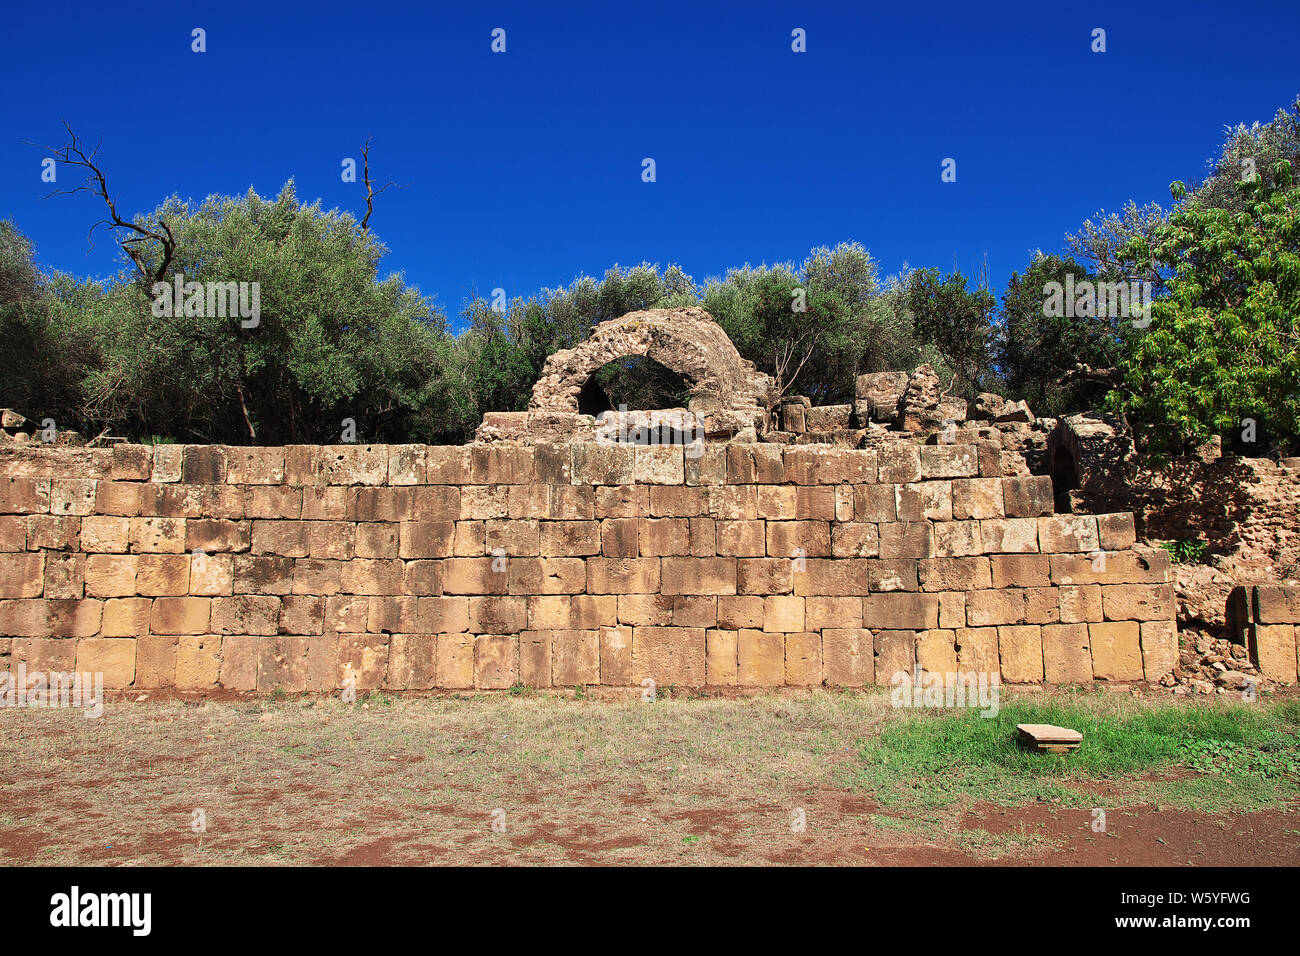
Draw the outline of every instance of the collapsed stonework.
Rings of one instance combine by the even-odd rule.
[[[1049,439],[1059,423],[1053,418],[1036,418],[1024,402],[1011,402],[991,393],[980,394],[972,409],[965,400],[948,397],[936,371],[927,364],[909,372],[892,371],[860,374],[855,381],[855,402],[851,405],[815,406],[804,396],[785,396],[778,402],[773,424],[763,439],[770,442],[799,445],[832,444],[858,448],[882,447],[891,443],[956,444],[980,443],[997,449],[1004,474],[1048,474]],[[1057,511],[1070,511],[1069,507],[1058,502]],[[1109,511],[1124,511],[1122,501]]]

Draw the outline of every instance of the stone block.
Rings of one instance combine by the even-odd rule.
[[[1140,631],[1138,622],[1089,623],[1089,633],[1095,679],[1113,681],[1138,681],[1143,679],[1144,673],[1140,642]]]
[[[737,683],[741,686],[781,686],[785,680],[785,646],[784,635],[742,628],[737,634]]]
[[[1039,625],[1010,625],[997,627],[1000,666],[1003,680],[1014,683],[1037,683],[1044,681],[1044,659],[1042,629]]]
[[[474,638],[473,647],[474,669],[474,687],[482,689],[505,689],[513,686],[519,681],[518,638],[511,635],[480,635]]]
[[[1046,682],[1058,684],[1088,683],[1092,680],[1093,668],[1087,623],[1070,623],[1066,624],[1050,624],[1042,627],[1043,656]]]

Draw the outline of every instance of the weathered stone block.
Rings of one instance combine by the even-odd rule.
[[[764,609],[764,597],[747,595],[717,596],[717,624],[720,629],[735,631],[742,629],[761,629]]]
[[[967,622],[970,627],[1022,624],[1025,620],[1026,608],[1024,591],[1019,589],[1006,589],[970,592],[967,597]]]
[[[785,634],[785,667],[784,684],[791,686],[819,686],[822,681],[822,638],[820,633],[807,632]]]
[[[1038,554],[1012,554],[1010,555],[995,555],[991,558],[992,588],[1020,587],[1024,588],[1037,587],[1048,587],[1051,583],[1049,556]]]
[[[540,549],[543,557],[566,557],[596,555],[601,553],[601,539],[600,522],[593,521],[541,521],[540,526]]]
[[[593,594],[650,594],[660,591],[660,558],[620,559],[591,557],[586,562],[586,592]]]
[[[181,636],[177,641],[175,668],[175,682],[178,690],[207,690],[220,684],[228,689],[251,690],[256,687],[256,645],[253,638],[223,638],[213,635],[198,636]],[[232,642],[228,654],[224,642]]]
[[[904,674],[909,681],[916,665],[916,655],[917,633],[911,630],[882,630],[874,632],[874,682],[879,685],[889,685],[896,682]]]
[[[517,638],[509,635],[479,635],[474,640],[473,646],[474,666],[474,686],[483,689],[505,689],[515,685],[519,675]]]
[[[277,596],[235,595],[228,597],[213,598],[211,605],[211,632],[219,634],[262,635],[273,635],[277,633],[281,601]]]
[[[953,519],[951,481],[923,481],[894,486],[896,494],[896,510],[898,521],[916,521],[929,520],[947,522]]]
[[[104,602],[101,622],[100,637],[139,637],[148,634],[153,601],[148,598],[114,598]]]
[[[209,624],[210,599],[199,597],[160,597],[153,602],[150,630],[156,634],[178,635],[182,634],[199,635],[210,633]]]
[[[45,582],[45,565],[46,557],[44,553],[0,553],[0,598],[37,598],[43,593]],[[94,581],[94,589],[89,592],[93,596],[101,596],[110,591],[117,593],[134,593],[133,589],[119,592],[114,589],[125,586],[125,570],[108,577],[108,569],[114,566],[102,561],[96,563],[96,575]],[[132,586],[134,581],[134,573],[132,568],[130,575]]]
[[[822,631],[822,663],[825,682],[830,686],[856,687],[872,684],[874,680],[874,650],[871,632],[861,628],[828,628]]]
[[[1165,583],[1169,580],[1169,554],[1162,550],[1136,550],[1131,552],[1109,553],[1102,555],[1051,555],[1052,581],[1059,585]]]
[[[915,591],[919,589],[918,576],[919,561],[914,559],[884,560],[863,562],[867,565],[867,576],[870,593],[906,591]]]
[[[741,686],[781,686],[785,679],[785,648],[784,635],[741,628],[737,634],[737,683]]]
[[[1248,649],[1252,660],[1265,678],[1282,683],[1294,683],[1297,678],[1297,650],[1294,624],[1254,624],[1248,630]]]
[[[1111,623],[1089,623],[1089,632],[1095,678],[1100,680],[1119,681],[1142,680],[1144,675],[1139,626],[1137,622],[1115,622]]]
[[[85,593],[92,597],[134,596],[137,592],[138,557],[134,555],[96,555],[88,556],[85,571]],[[0,555],[0,568],[3,572],[0,582],[0,597],[33,597],[39,595],[43,586],[44,554],[16,556]],[[19,558],[25,564],[25,568],[16,567],[13,558]],[[174,590],[168,593],[184,593]],[[186,591],[189,585],[186,577]]]
[[[1096,517],[1089,515],[1054,515],[1038,519],[1039,538],[1041,551],[1051,553],[1073,553],[1098,551],[1099,543]]]
[[[1038,551],[1038,530],[1036,520],[1032,518],[1008,518],[1006,519],[984,519],[980,521],[981,537],[987,553],[1032,553]]]
[[[1002,479],[1005,510],[1007,517],[1026,518],[1051,515],[1054,507],[1054,497],[1050,476],[1022,476]]]
[[[767,555],[775,558],[806,557],[829,557],[832,553],[830,523],[822,521],[766,521]]]
[[[879,525],[880,543],[880,554],[883,559],[922,558],[931,557],[934,553],[934,540],[933,525],[924,521],[909,522],[899,521]]]
[[[1104,550],[1125,550],[1134,546],[1136,537],[1133,513],[1118,513],[1095,516],[1098,527],[1100,548]]]
[[[977,449],[972,445],[947,445],[942,444],[920,446],[921,466],[921,478],[972,478],[979,476],[979,462]]]
[[[906,592],[867,594],[862,600],[862,621],[865,626],[873,630],[902,631],[925,630],[938,627],[939,601],[937,595]]]
[[[721,595],[737,593],[737,559],[724,557],[701,558],[664,557],[662,561],[662,579],[660,589],[663,594],[704,594]]]
[[[1102,599],[1105,620],[1134,620],[1141,621],[1174,620],[1175,612],[1173,586],[1169,584],[1140,585],[1111,585],[1102,588]]]
[[[600,653],[601,649],[600,632],[596,630],[563,629],[552,631],[552,681],[555,686],[574,686],[600,683]]]
[[[338,634],[338,686],[345,686],[349,680],[354,681],[355,690],[360,692],[378,689],[382,686],[388,669],[389,636],[385,634]]]
[[[634,476],[636,483],[658,485],[677,485],[684,484],[685,480],[683,447],[678,446],[655,445],[651,446],[635,446]]]
[[[1044,662],[1042,630],[1038,625],[998,626],[999,657],[1003,681],[1015,683],[1036,683],[1044,680]]]
[[[636,481],[636,446],[622,443],[581,443],[573,445],[573,482],[581,485],[630,486]]]
[[[704,628],[638,627],[633,630],[634,677],[638,680],[645,677],[653,679],[658,686],[679,685],[685,687],[699,687],[705,684],[706,641]]]
[[[977,590],[990,588],[990,559],[982,556],[970,557],[946,557],[918,560],[918,568],[921,589],[928,592]]]
[[[173,688],[176,684],[176,662],[178,638],[174,636],[162,635],[141,635],[136,638],[136,651],[134,686],[141,689],[162,688]]]
[[[785,481],[782,448],[776,445],[758,444],[729,444],[727,448],[727,482],[732,485],[749,484],[779,484]]]
[[[1043,655],[1046,681],[1059,684],[1086,683],[1092,680],[1093,669],[1087,624],[1082,623],[1050,624],[1042,628]]]
[[[985,550],[982,540],[979,521],[953,521],[936,523],[933,528],[934,534],[934,554],[939,557],[957,557],[983,554]]]
[[[625,686],[633,683],[633,629],[629,627],[607,627],[599,627],[599,646],[598,650],[600,683],[608,685]]]
[[[878,450],[878,479],[880,483],[902,483],[919,481],[922,477],[921,456],[920,446],[902,442],[890,442],[880,446]]]
[[[1156,682],[1169,675],[1173,674],[1178,665],[1179,651],[1178,640],[1174,621],[1148,621],[1140,624],[1140,637],[1143,661],[1144,676],[1147,681]]]
[[[527,604],[525,598],[514,596],[473,596],[468,599],[469,619],[469,632],[475,634],[514,634],[527,628]]]
[[[114,445],[111,451],[110,477],[114,481],[149,481],[153,470],[153,446],[121,443]]]
[[[440,686],[447,689],[466,689],[474,686],[474,640],[471,635],[462,633],[458,634],[447,633],[438,635],[436,644],[438,681]]]
[[[77,642],[76,661],[76,671],[86,673],[103,674],[103,686],[107,689],[121,689],[131,685],[135,677],[136,641],[131,639],[105,638],[85,638]]]
[[[93,513],[96,499],[96,481],[91,479],[55,479],[51,481],[50,512],[56,515],[83,516]]]
[[[1003,486],[1000,478],[990,477],[957,479],[952,482],[952,517],[959,520],[1000,518],[1004,516]]]
[[[402,690],[427,690],[438,686],[436,671],[436,634],[403,634],[393,633],[389,642],[388,668],[385,680],[385,687]],[[422,466],[423,457],[421,453],[419,460]]]
[[[765,522],[758,520],[719,520],[716,525],[717,541],[717,553],[722,556],[751,557],[763,557],[766,553]]]
[[[955,630],[955,638],[959,668],[963,672],[985,674],[1000,673],[998,630],[995,626],[982,628],[959,628]]]
[[[1099,622],[1103,621],[1102,596],[1102,589],[1100,585],[1059,586],[1059,597],[1060,619],[1062,623],[1082,623]]]
[[[550,630],[530,630],[520,633],[518,645],[519,653],[520,683],[525,686],[542,688],[551,686],[551,656],[552,634]]]

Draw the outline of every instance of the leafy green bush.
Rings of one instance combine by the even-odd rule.
[[[1182,539],[1163,542],[1159,545],[1170,554],[1172,562],[1176,564],[1201,564],[1205,563],[1208,545],[1206,541],[1198,539]]]

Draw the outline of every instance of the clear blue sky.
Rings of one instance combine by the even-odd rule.
[[[1201,176],[1228,123],[1266,121],[1300,91],[1300,5],[1293,0],[1221,2],[817,3],[350,3],[76,3],[8,5],[0,123],[0,218],[11,218],[35,241],[41,262],[84,276],[114,272],[117,247],[102,231],[89,250],[85,230],[102,212],[91,195],[44,199],[38,144],[60,144],[65,117],[84,139],[103,139],[101,158],[123,214],[151,209],[172,192],[198,200],[213,192],[273,194],[294,178],[301,198],[361,211],[361,186],[340,181],[340,163],[369,135],[377,174],[411,186],[380,197],[371,227],[392,249],[383,269],[400,271],[454,315],[467,295],[503,286],[511,297],[644,260],[678,264],[699,280],[745,262],[801,260],[812,246],[855,238],[891,272],[906,262],[975,273],[986,252],[996,292],[1037,246],[1052,251],[1097,208],[1118,209],[1127,199],[1167,201],[1170,180]],[[207,30],[207,53],[190,52],[193,27]],[[957,183],[941,183],[940,162],[957,159]],[[1089,51],[1094,27],[1107,30],[1107,53]],[[495,27],[507,30],[507,53],[489,51]],[[807,53],[791,52],[791,30],[806,29]],[[641,182],[642,158],[657,162],[657,183]]]

